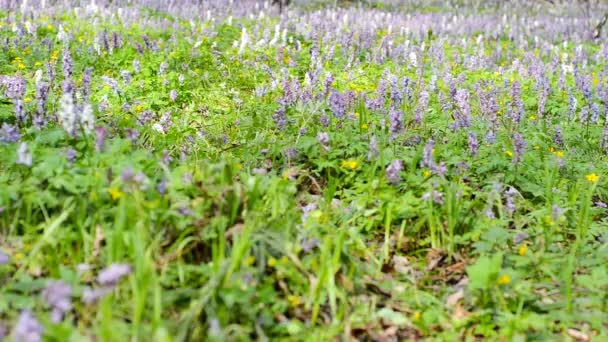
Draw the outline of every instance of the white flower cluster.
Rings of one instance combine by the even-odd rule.
[[[85,133],[90,133],[94,128],[95,119],[92,107],[88,102],[81,105],[75,104],[72,95],[65,93],[60,100],[60,111],[57,113],[58,119],[61,123],[63,127],[70,136],[75,136],[79,129],[82,128]]]

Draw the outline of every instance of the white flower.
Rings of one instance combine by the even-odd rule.
[[[164,129],[162,125],[158,123],[156,123],[152,125],[152,129],[153,129],[158,132],[163,134],[165,133]]]

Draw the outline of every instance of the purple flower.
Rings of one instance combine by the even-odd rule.
[[[514,133],[512,137],[513,139],[514,156],[513,161],[514,163],[518,163],[520,162],[527,145],[522,135],[518,133]]]
[[[403,127],[403,112],[400,111],[395,109],[391,109],[390,112],[389,118],[390,122],[390,133],[392,134],[392,138],[394,138],[402,131]]]
[[[98,126],[95,128],[96,136],[96,142],[95,140],[96,151],[99,152],[103,151],[106,139],[108,135],[108,132],[106,128],[102,126]]]
[[[58,323],[62,321],[65,313],[72,309],[72,302],[71,300],[72,290],[71,286],[60,280],[58,281],[50,281],[42,293],[43,300],[52,308],[51,316],[53,322]]]
[[[555,145],[560,146],[564,146],[564,141],[561,127],[557,126],[556,125],[554,132],[554,141]]]
[[[160,195],[165,195],[167,192],[167,188],[168,182],[166,179],[162,179],[158,184],[157,186],[157,190]]]
[[[468,90],[464,89],[458,89],[456,92],[455,99],[458,109],[455,113],[455,121],[452,125],[453,130],[454,129],[466,128],[470,127],[470,123],[471,111],[469,100],[469,94]]]
[[[65,152],[65,155],[69,165],[72,165],[76,159],[77,151],[70,147],[68,147]]]
[[[370,139],[367,158],[369,162],[370,161],[378,156],[379,152],[378,144],[377,139],[374,135]]]
[[[82,80],[82,91],[83,97],[87,102],[89,99],[89,97],[91,93],[91,84],[92,74],[93,68],[89,67],[87,67],[84,71],[84,72]]]
[[[10,261],[10,257],[2,251],[0,249],[0,265],[5,265],[9,263]]]
[[[29,150],[28,146],[26,142],[22,142],[19,146],[18,150],[17,151],[17,158],[16,163],[22,165],[29,167],[33,166],[32,165],[32,155]]]
[[[433,157],[433,152],[435,144],[434,140],[431,139],[430,138],[425,146],[423,153],[423,158],[421,162],[421,167],[426,168],[424,167],[431,169],[432,167],[435,163]]]
[[[70,51],[67,47],[63,51],[63,60],[62,58],[63,64],[63,71],[64,79],[68,80],[72,78],[73,70],[73,61],[71,56]]]
[[[301,216],[302,222],[305,222],[310,213],[318,208],[317,204],[313,202],[306,205],[301,208],[302,212],[302,218]]]
[[[348,104],[346,95],[339,92],[335,90],[332,90],[330,95],[328,99],[330,108],[333,114],[337,118],[343,118],[346,112]]]
[[[468,135],[468,143],[470,154],[473,156],[477,156],[479,146],[477,136],[474,132],[469,132]]]
[[[427,111],[429,103],[429,94],[428,92],[424,90],[420,92],[418,102],[414,115],[414,119],[417,124],[419,124],[422,122],[424,113]]]
[[[171,101],[174,102],[177,100],[178,94],[177,90],[173,89],[170,92],[169,96]]]
[[[286,116],[286,112],[284,107],[280,107],[280,108],[276,110],[272,117],[276,124],[279,129],[283,129],[288,123],[287,117]]]
[[[317,135],[317,140],[321,145],[326,146],[328,145],[330,141],[330,137],[328,133],[324,132],[319,132]]]
[[[519,232],[515,237],[513,242],[514,242],[515,245],[519,244],[525,240],[529,238],[529,234],[528,234],[524,232]]]
[[[557,205],[553,204],[555,205],[552,205],[552,220],[554,221],[558,221],[558,220],[562,215],[564,211],[564,210]]]
[[[512,104],[510,109],[511,117],[512,121],[516,124],[520,123],[525,114],[524,106],[523,101],[521,95],[521,86],[518,81],[514,81],[512,85],[511,92]]]
[[[435,203],[441,205],[443,204],[443,200],[444,196],[443,193],[439,192],[440,191],[433,190],[432,192],[428,192],[423,194],[422,198],[425,202],[431,200]]]
[[[124,277],[131,274],[132,270],[130,264],[118,263],[114,263],[104,269],[100,271],[97,277],[97,281],[100,285],[105,286],[114,286]]]
[[[25,112],[23,100],[19,99],[15,99],[14,102],[14,106],[13,111],[16,119],[20,122],[25,123],[26,119],[26,114]]]
[[[325,114],[322,114],[319,119],[320,122],[322,126],[327,127],[328,127],[330,122],[330,118]]]
[[[92,289],[90,288],[85,288],[82,293],[81,300],[83,303],[88,305],[93,303],[104,297],[113,291],[113,286],[108,286],[110,287],[104,287]]]
[[[19,132],[19,128],[17,126],[11,125],[5,122],[1,126],[0,131],[0,142],[3,143],[14,143],[20,140],[21,136]]]
[[[12,332],[13,342],[38,342],[42,340],[43,327],[32,313],[28,310],[23,310]]]
[[[519,193],[513,187],[509,187],[509,188],[505,193],[505,198],[506,204],[505,202],[505,207],[510,216],[511,215],[516,211],[515,196]]]
[[[290,159],[295,159],[298,155],[298,151],[294,148],[289,148],[285,149],[284,153],[287,159],[292,160]]]
[[[403,162],[400,160],[394,160],[386,169],[386,176],[389,182],[393,185],[397,186],[401,180],[401,172],[403,169]]]

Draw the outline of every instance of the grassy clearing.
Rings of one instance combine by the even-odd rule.
[[[103,4],[72,8],[62,6],[13,8],[0,14],[0,252],[0,335],[15,340],[153,340],[157,341],[281,339],[290,340],[370,339],[507,340],[606,339],[608,310],[607,175],[608,46],[591,40],[579,17],[519,14],[511,18],[493,6],[454,17],[445,5],[402,7],[293,8],[281,17],[262,4],[247,0],[236,6],[214,1],[198,5],[165,3]]]

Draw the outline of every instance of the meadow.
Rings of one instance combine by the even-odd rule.
[[[548,1],[432,1],[294,2],[281,13],[267,1],[243,0],[65,0],[0,0],[0,341],[236,341],[259,340],[314,341],[387,341],[410,340],[465,341],[608,341],[608,34],[594,31],[594,23],[608,6],[600,2],[591,12],[573,2],[552,4]]]

